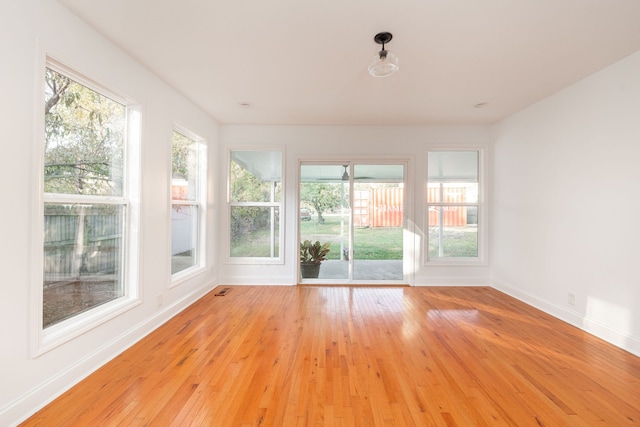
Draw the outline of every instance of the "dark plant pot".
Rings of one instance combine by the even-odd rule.
[[[300,268],[302,278],[318,278],[321,264],[319,263],[301,263]]]

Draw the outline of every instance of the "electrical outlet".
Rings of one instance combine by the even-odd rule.
[[[163,296],[162,294],[158,294],[157,297],[157,306],[160,307],[163,305]]]
[[[575,294],[571,292],[569,292],[568,295],[568,304],[574,306],[575,306]]]

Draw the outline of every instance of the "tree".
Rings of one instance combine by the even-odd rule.
[[[301,183],[301,193],[300,198],[302,202],[305,202],[313,206],[318,215],[318,221],[320,224],[324,223],[324,219],[321,214],[327,210],[334,209],[339,207],[342,199],[340,190],[341,182],[339,185],[326,183]]]
[[[274,183],[270,181],[262,181],[257,177],[234,160],[231,160],[230,167],[231,201],[238,202],[270,202],[272,189]],[[279,198],[280,188],[280,183],[277,181],[275,190],[276,192],[276,198]]]
[[[124,106],[53,70],[46,68],[45,80],[45,192],[52,193],[105,195],[121,195],[123,190],[124,140],[126,110]]]
[[[263,181],[261,180],[234,160],[231,160],[230,167],[230,197],[232,202],[245,202],[249,203],[272,202],[280,199],[281,187],[281,182]],[[271,214],[278,215],[278,211],[274,207],[256,206],[233,206],[231,210],[231,232],[232,238],[238,238],[248,233],[261,229],[268,228],[271,220]],[[272,200],[272,191],[273,195],[274,200]]]
[[[197,167],[195,160],[197,159],[195,151],[195,141],[178,132],[174,131],[172,145],[172,178],[182,178],[187,180],[196,173],[195,167]]]

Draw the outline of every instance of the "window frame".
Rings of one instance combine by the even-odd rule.
[[[101,84],[47,54],[42,54],[40,72],[36,73],[37,87],[41,88],[44,81],[47,68],[59,73],[88,88],[125,106],[125,125],[123,155],[123,187],[121,196],[84,195],[56,193],[45,193],[44,182],[45,150],[45,124],[44,103],[45,95],[43,90],[38,91],[36,107],[34,141],[34,168],[37,172],[37,189],[35,197],[37,209],[33,209],[33,220],[34,228],[31,241],[32,251],[32,271],[30,307],[31,355],[35,358],[53,349],[141,304],[139,284],[139,228],[140,214],[139,199],[140,143],[141,121],[140,106],[132,100]],[[46,204],[90,204],[123,206],[122,223],[122,296],[79,313],[43,328],[44,238],[44,210]]]
[[[169,178],[169,225],[168,232],[170,237],[169,242],[169,266],[171,266],[172,257],[171,248],[173,243],[172,220],[173,205],[190,206],[196,207],[197,211],[196,252],[196,260],[194,265],[175,273],[170,272],[171,279],[170,288],[180,284],[192,277],[202,272],[206,267],[206,244],[205,240],[206,232],[206,207],[204,202],[206,198],[207,145],[206,140],[186,127],[179,124],[174,124],[171,138],[170,151],[173,154],[173,139],[174,133],[178,133],[194,142],[197,155],[196,177],[197,181],[196,186],[196,200],[188,200],[174,199],[172,191],[173,173],[173,155],[170,156]]]
[[[487,148],[483,146],[461,146],[457,147],[440,146],[427,149],[425,175],[424,196],[424,230],[423,265],[428,266],[484,266],[488,265],[487,253],[488,241],[487,195],[487,183],[485,178],[486,166],[486,154]],[[429,182],[429,154],[434,152],[476,152],[478,156],[478,202],[430,202],[428,194]],[[477,257],[442,257],[435,259],[430,259],[429,254],[429,211],[430,207],[477,207]]]
[[[234,146],[227,149],[226,174],[227,190],[226,200],[227,204],[226,215],[226,248],[225,263],[230,264],[263,265],[281,265],[285,263],[285,250],[284,246],[285,238],[284,210],[285,202],[285,151],[284,147]],[[276,152],[280,154],[281,163],[280,172],[280,185],[281,189],[279,201],[261,202],[235,202],[231,200],[231,164],[233,152],[244,152],[247,151],[270,152]],[[278,236],[277,241],[279,250],[277,257],[231,257],[231,229],[232,209],[235,207],[277,208],[279,210],[278,221]]]

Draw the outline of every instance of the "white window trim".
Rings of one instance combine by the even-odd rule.
[[[285,264],[285,220],[284,216],[285,198],[285,171],[286,155],[284,147],[264,146],[234,146],[227,149],[227,157],[225,169],[226,177],[226,203],[227,205],[225,222],[226,236],[226,245],[225,264],[231,264],[260,265],[281,265]],[[232,152],[236,151],[272,151],[281,153],[281,194],[279,202],[231,202],[230,164]],[[278,239],[279,250],[278,257],[231,257],[231,229],[230,225],[232,208],[237,206],[250,207],[278,207],[280,212],[279,234]]]
[[[65,75],[77,82],[126,106],[126,131],[127,139],[125,145],[124,161],[125,179],[122,197],[88,196],[65,194],[44,193],[44,155],[43,142],[45,137],[44,128],[44,94],[41,89],[35,98],[34,115],[34,147],[33,166],[37,174],[36,192],[33,199],[32,220],[34,227],[31,235],[32,273],[30,291],[30,314],[31,356],[35,358],[83,334],[141,304],[139,282],[140,196],[139,198],[140,144],[141,133],[140,107],[131,100],[78,73],[61,62],[42,53],[40,61],[40,72],[36,74],[36,87],[41,88],[45,78],[45,68],[49,68]],[[46,202],[59,203],[84,203],[115,204],[125,206],[124,230],[123,296],[43,329],[43,255],[44,225],[42,218]]]
[[[488,219],[487,186],[486,171],[487,167],[486,163],[488,147],[484,146],[440,146],[436,147],[429,147],[426,155],[425,164],[428,165],[428,155],[430,152],[447,151],[478,151],[478,203],[451,203],[429,202],[427,195],[427,188],[429,181],[428,175],[428,170],[426,170],[423,195],[424,205],[424,213],[423,224],[425,232],[424,235],[424,242],[422,250],[424,266],[488,266]],[[478,214],[478,257],[446,257],[435,260],[430,260],[428,255],[429,245],[429,206],[452,206],[450,205],[473,207],[477,206]]]
[[[197,206],[198,210],[197,238],[198,238],[197,246],[196,261],[195,265],[173,274],[170,273],[171,277],[169,288],[175,287],[202,273],[206,270],[206,220],[207,211],[205,202],[207,191],[207,141],[186,127],[179,124],[174,124],[173,131],[177,132],[192,140],[197,144],[198,156],[198,167],[197,200],[193,201],[187,200],[174,200],[171,193],[172,170],[173,159],[170,154],[168,174],[170,178],[168,191],[169,195],[169,210],[168,233],[169,236],[168,265],[171,266],[171,245],[172,241],[171,222],[171,217],[172,205]],[[171,154],[173,144],[173,132],[172,133],[170,149]]]

